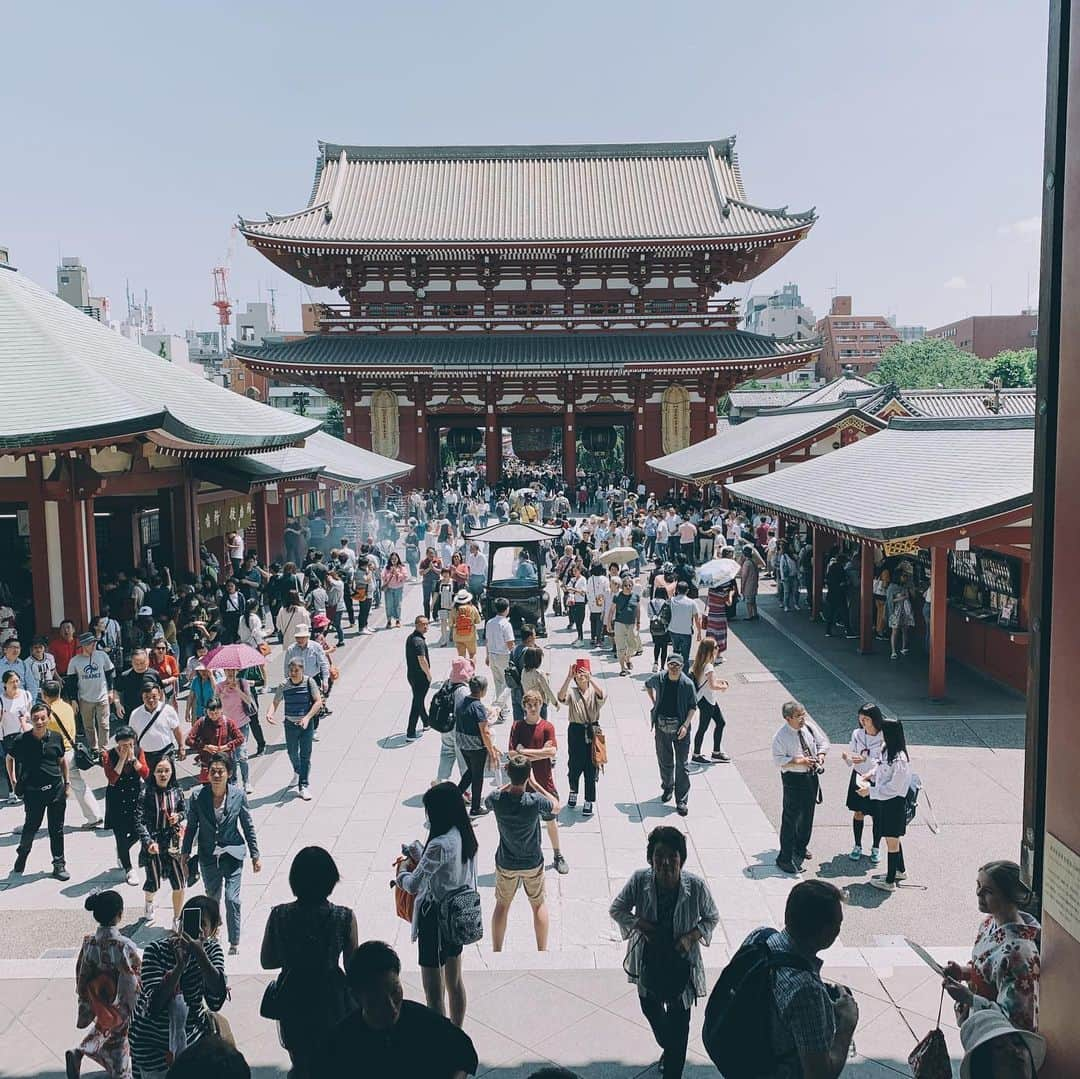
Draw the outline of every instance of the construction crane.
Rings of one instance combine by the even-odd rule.
[[[229,275],[233,252],[236,227],[230,229],[225,257],[221,265],[213,268],[214,294],[213,306],[217,309],[221,341],[221,352],[223,359],[227,355],[229,330],[231,323],[232,301],[229,297]]]
[[[214,285],[214,295],[213,306],[218,310],[218,319],[220,327],[221,351],[223,358],[227,353],[229,328],[231,324],[232,303],[228,295],[228,266],[219,266],[212,269]]]

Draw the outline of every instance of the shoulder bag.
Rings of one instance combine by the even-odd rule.
[[[137,749],[141,749],[141,739],[154,724],[165,706],[164,704],[152,713],[149,720],[140,732],[136,735],[135,744]]]
[[[587,738],[590,744],[590,750],[592,762],[597,771],[602,772],[608,760],[608,753],[606,743],[606,737],[600,725],[598,723],[587,726]]]
[[[447,894],[439,903],[438,908],[440,935],[444,941],[454,946],[465,946],[481,940],[483,936],[483,922],[479,892],[472,884],[465,884]]]
[[[58,716],[49,708],[49,714],[55,721],[60,732],[62,741],[66,741],[74,751],[74,764],[81,772],[96,766],[100,763],[91,753],[87,746],[80,740],[71,736]]]

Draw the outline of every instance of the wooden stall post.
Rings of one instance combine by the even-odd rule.
[[[930,631],[929,696],[932,700],[944,699],[946,688],[946,648],[948,549],[934,545],[931,549],[931,606]]]
[[[874,547],[870,544],[862,544],[860,556],[860,594],[859,599],[860,607],[859,654],[867,655],[872,653],[873,649],[875,607],[873,594],[874,566]]]

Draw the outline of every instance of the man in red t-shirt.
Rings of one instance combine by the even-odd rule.
[[[541,717],[542,697],[536,690],[526,690],[522,698],[525,719],[512,723],[509,739],[509,751],[521,755],[531,762],[532,768],[529,786],[535,790],[551,797],[556,803],[560,802],[553,775],[553,763],[557,750],[555,729],[551,722]],[[546,821],[547,832],[554,851],[554,868],[561,874],[569,873],[569,867],[560,850],[557,817]]]

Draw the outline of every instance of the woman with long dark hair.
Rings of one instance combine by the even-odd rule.
[[[146,872],[144,887],[145,902],[143,915],[147,924],[154,924],[154,897],[166,879],[170,883],[172,890],[173,922],[174,929],[183,906],[187,877],[181,862],[181,843],[185,822],[185,797],[178,783],[175,760],[170,753],[157,762],[135,807],[135,828],[142,845],[139,862]]]
[[[386,567],[382,574],[382,589],[384,593],[387,619],[386,628],[391,628],[391,624],[401,627],[401,608],[404,586],[408,578],[408,571],[397,552],[393,551],[389,556]]]
[[[445,897],[463,886],[476,887],[476,857],[478,845],[462,794],[454,783],[444,782],[430,787],[422,797],[429,824],[428,840],[422,845],[417,841],[402,851],[408,858],[398,866],[397,885],[416,897],[412,923],[412,939],[418,942],[419,961],[427,1006],[440,1015],[447,1015],[458,1028],[463,1025],[467,1001],[461,970],[462,947],[441,938],[439,908]]]
[[[872,865],[880,864],[880,844],[881,834],[878,819],[873,816],[873,805],[869,798],[859,793],[862,778],[872,773],[883,752],[884,740],[881,730],[884,720],[881,710],[875,703],[867,702],[857,712],[857,726],[854,730],[847,750],[842,753],[842,759],[852,767],[846,801],[847,808],[853,812],[854,847],[849,857],[856,862],[863,856],[862,843],[865,817],[869,815],[872,819],[873,837],[870,858]]]
[[[896,719],[883,719],[881,727],[883,742],[880,760],[857,787],[858,793],[869,797],[876,827],[886,843],[888,874],[873,876],[869,883],[880,890],[891,892],[896,889],[896,881],[906,879],[906,868],[901,841],[906,832],[906,799],[911,783],[911,770],[902,723]]]
[[[726,724],[716,695],[730,688],[727,681],[716,676],[715,669],[717,642],[713,637],[705,636],[700,643],[690,673],[696,688],[699,717],[697,730],[695,734],[692,759],[696,764],[717,763],[730,763],[730,757],[721,750],[721,743],[724,729]],[[711,758],[707,760],[702,753],[704,738],[711,722],[713,726]]]
[[[266,926],[259,959],[264,970],[282,970],[275,983],[273,1011],[278,1015],[280,1041],[290,1054],[293,1079],[309,1079],[316,1074],[315,1062],[326,1037],[351,1009],[352,1002],[343,971],[359,945],[356,917],[351,909],[328,901],[341,876],[332,856],[321,846],[308,846],[295,855],[289,873],[289,884],[296,901],[272,907]]]

